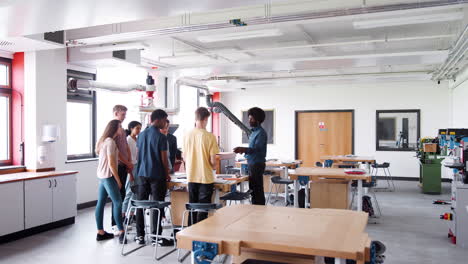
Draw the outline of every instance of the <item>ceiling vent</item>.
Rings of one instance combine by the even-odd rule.
[[[0,46],[3,47],[8,47],[14,45],[14,44],[13,42],[5,41],[1,41],[0,39]]]

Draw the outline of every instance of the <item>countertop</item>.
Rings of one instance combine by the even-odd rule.
[[[51,177],[62,176],[74,174],[78,173],[78,171],[50,171],[46,172],[25,172],[6,174],[0,175],[0,184],[20,181],[37,179]]]

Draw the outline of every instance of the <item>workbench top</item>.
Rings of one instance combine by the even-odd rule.
[[[360,162],[375,163],[375,157],[369,156],[359,156],[351,155],[353,156],[345,155],[337,155],[333,156],[323,156],[319,158],[323,161],[326,160],[340,161],[353,162]]]
[[[0,184],[27,180],[31,180],[50,177],[62,176],[79,173],[77,172],[79,171],[50,171],[46,172],[23,172],[7,174],[0,175]]]
[[[333,168],[311,167],[301,167],[294,170],[290,170],[289,175],[290,179],[297,180],[299,176],[307,176],[312,179],[325,178],[343,179],[348,180],[363,180],[370,181],[372,177],[368,174],[349,174],[345,172],[345,169],[337,168]]]
[[[215,180],[214,187],[222,191],[227,192],[231,191],[231,187],[232,185],[236,185],[242,182],[248,181],[249,177],[247,176],[236,177],[236,175],[230,174],[217,174]],[[168,188],[179,187],[187,187],[188,185],[186,174],[180,173],[178,173],[173,176],[171,176],[171,180],[168,184]]]
[[[206,219],[177,233],[177,247],[188,250],[192,250],[192,241],[218,243],[218,254],[225,254],[237,256],[241,254],[241,248],[246,248],[288,253],[303,254],[315,256],[335,257],[345,259],[364,260],[369,239],[365,229],[368,217],[368,213],[345,210],[329,209],[308,209],[268,206],[247,205],[235,205],[220,209],[213,216]]]

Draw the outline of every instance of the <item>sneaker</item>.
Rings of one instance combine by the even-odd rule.
[[[102,241],[112,239],[114,238],[114,235],[110,233],[104,232],[104,234],[100,235],[102,234],[97,234],[96,239],[98,241]]]
[[[137,244],[141,245],[145,245],[146,244],[145,241],[144,236],[139,236],[135,237],[135,242],[136,240]]]
[[[174,246],[174,241],[172,240],[167,239],[163,238],[162,238],[157,241],[157,242],[159,246],[163,247]],[[152,239],[152,244],[153,246],[157,243],[155,243],[155,239]]]
[[[127,239],[125,237],[125,232],[121,232],[119,236],[119,243],[122,244],[127,244]]]

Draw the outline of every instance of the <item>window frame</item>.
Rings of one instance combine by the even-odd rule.
[[[8,97],[8,105],[9,109],[8,116],[8,144],[7,146],[9,151],[7,160],[0,160],[0,166],[8,166],[12,165],[13,161],[13,141],[12,134],[13,136],[12,115],[12,109],[13,111],[12,102],[12,70],[11,68],[12,64],[12,60],[10,59],[0,57],[0,64],[8,67],[8,85],[0,85],[0,96],[4,96]]]
[[[416,148],[384,148],[380,147],[379,142],[378,132],[379,120],[379,114],[386,113],[416,113],[417,117],[417,136],[416,140],[418,141],[420,139],[421,125],[421,110],[419,109],[399,109],[397,110],[376,110],[376,116],[375,133],[376,151],[387,151],[408,152],[413,152],[417,150],[417,146]]]
[[[97,126],[97,118],[96,95],[96,91],[85,91],[76,93],[72,93],[67,91],[67,102],[84,103],[91,104],[92,109],[91,124],[91,134],[92,132],[91,141],[91,152],[84,154],[76,154],[68,155],[68,143],[67,146],[67,161],[76,161],[88,159],[92,159],[97,158],[94,148],[96,144],[97,138],[96,132]],[[69,78],[81,79],[90,80],[96,80],[96,74],[89,73],[72,70],[67,70],[67,83]],[[68,136],[68,130],[67,132],[67,138]]]

